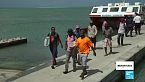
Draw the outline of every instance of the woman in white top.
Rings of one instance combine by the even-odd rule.
[[[126,20],[122,19],[120,21],[118,32],[117,42],[119,47],[120,45],[120,38],[121,40],[121,44],[123,47],[123,42],[125,30],[125,21]]]
[[[90,23],[89,27],[88,25],[88,36],[94,45],[94,49],[96,46],[96,38],[97,32],[97,28],[94,24],[93,26],[93,23]]]

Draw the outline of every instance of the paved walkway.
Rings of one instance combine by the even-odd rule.
[[[5,82],[6,80],[7,79],[19,73],[20,72],[22,72],[18,70],[14,70],[4,69],[0,69],[0,82]]]
[[[80,66],[78,66],[78,70],[75,72],[71,72],[67,74],[63,74],[64,68],[64,62],[65,60],[63,58],[66,56],[63,56],[58,59],[62,59],[64,60],[59,61],[59,66],[56,67],[56,69],[51,69],[51,67],[49,66],[44,68],[40,70],[27,75],[17,79],[11,82],[100,82],[100,81],[114,70],[115,70],[115,61],[120,60],[126,60],[133,56],[133,55],[144,47],[145,47],[145,26],[142,26],[141,35],[134,36],[136,35],[133,32],[134,37],[126,37],[124,38],[124,42],[125,46],[123,46],[117,47],[117,42],[116,40],[117,36],[114,36],[113,39],[113,54],[107,55],[109,56],[103,56],[105,55],[104,50],[102,47],[103,41],[97,42],[97,47],[96,51],[97,55],[96,57],[91,53],[88,58],[89,58],[88,66],[89,64],[88,72],[88,76],[83,80],[80,79],[79,75],[81,74],[82,70],[80,70]],[[69,71],[70,70],[72,70],[72,63],[70,63]]]

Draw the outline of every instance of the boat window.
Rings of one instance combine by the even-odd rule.
[[[126,12],[127,8],[128,7],[122,7],[121,12]]]
[[[99,8],[94,8],[92,13],[97,13],[98,9]]]
[[[133,7],[132,13],[133,12],[138,12],[138,7]]]
[[[107,12],[108,8],[103,8],[102,12]]]
[[[142,11],[145,12],[145,6],[142,6]]]
[[[110,12],[118,12],[119,8],[120,7],[114,7],[110,9]]]

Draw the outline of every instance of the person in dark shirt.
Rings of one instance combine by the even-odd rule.
[[[127,16],[126,19],[126,27],[125,36],[128,37],[128,33],[130,30],[130,37],[133,37],[132,34],[134,24],[133,19],[133,17],[129,16]]]
[[[48,36],[50,39],[49,47],[52,54],[52,67],[51,65],[52,69],[54,69],[54,65],[57,65],[56,60],[58,52],[57,48],[60,42],[62,49],[63,47],[63,46],[60,38],[58,33],[56,32],[55,31],[55,27],[51,27],[51,31],[48,35]]]
[[[103,29],[103,34],[105,38],[104,40],[104,44],[105,56],[109,55],[107,53],[107,46],[111,47],[110,48],[110,50],[109,54],[113,53],[112,52],[112,36],[113,30],[108,24],[107,22],[105,25],[104,31]]]

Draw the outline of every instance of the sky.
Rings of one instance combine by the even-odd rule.
[[[3,7],[21,7],[19,8],[24,7],[36,8],[51,7],[49,8],[54,7],[85,7],[99,5],[104,5],[110,2],[122,2],[123,0],[0,0],[0,8]],[[132,2],[130,3],[136,2],[140,2],[145,3],[145,0],[125,0],[127,2]]]

